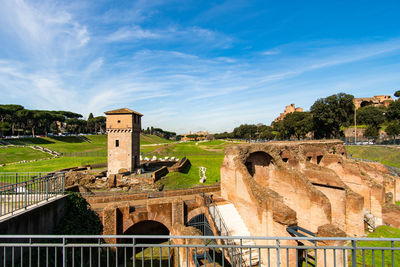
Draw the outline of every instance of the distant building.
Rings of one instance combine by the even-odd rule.
[[[297,107],[296,109],[295,104],[291,104],[291,105],[286,106],[284,112],[279,115],[274,121],[275,122],[277,122],[284,119],[285,116],[290,113],[297,112],[303,112],[303,108]]]
[[[191,132],[187,133],[189,134],[184,134],[182,138],[180,139],[183,141],[197,141],[206,140],[209,133],[208,131],[200,131],[195,133]]]
[[[391,104],[390,103],[394,101],[391,96],[385,95],[378,95],[376,96],[364,98],[355,98],[354,97],[353,102],[356,108],[357,109],[361,107],[368,106],[368,105],[379,106],[383,106],[387,107]]]
[[[108,175],[118,173],[120,169],[124,169],[128,171],[133,171],[140,166],[140,142],[141,120],[142,114],[127,108],[123,108],[105,112],[106,116],[106,128],[108,136]]]

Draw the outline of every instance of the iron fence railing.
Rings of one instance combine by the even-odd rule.
[[[126,236],[46,236],[36,235],[26,236],[4,235],[0,237],[0,266],[144,266],[264,266],[294,266],[298,267],[303,266],[400,266],[400,239],[378,238],[342,238],[308,237],[260,237],[218,236]],[[236,249],[240,252],[247,248],[250,252],[249,264],[231,262],[226,258],[227,252]],[[255,240],[254,245],[244,245],[248,239]],[[240,240],[240,244],[232,244],[226,240]],[[251,254],[257,252],[257,258],[254,263]],[[224,242],[206,242],[211,239],[220,240]]]
[[[45,174],[41,173],[33,174],[24,174],[19,173],[15,177],[11,177],[3,173],[0,173],[0,179],[3,181],[7,181],[7,183],[3,182],[0,186],[0,216],[11,214],[19,210],[26,209],[30,206],[47,200],[58,195],[64,194],[65,188],[65,174],[61,172],[59,173],[49,173]]]
[[[4,185],[5,184],[11,184],[20,183],[25,181],[43,177],[53,174],[54,173],[42,172],[0,172],[0,187]]]
[[[208,209],[211,216],[213,220],[214,224],[218,231],[220,236],[230,236],[230,233],[225,223],[223,218],[215,204],[212,197],[208,195],[203,194],[205,205]],[[243,250],[236,248],[232,248],[231,250],[227,250],[227,254],[229,258],[232,265],[236,265],[241,266],[244,261],[242,256]],[[237,244],[237,243],[241,244],[240,240],[231,239],[221,240],[227,245],[233,246]],[[250,258],[251,256],[251,249],[250,251]]]

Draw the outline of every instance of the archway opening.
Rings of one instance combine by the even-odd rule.
[[[168,244],[168,238],[137,238],[133,240],[129,238],[124,239],[124,238],[119,239],[119,243],[133,243],[136,245],[134,249],[122,250],[118,251],[118,257],[121,262],[125,261],[130,262],[134,260],[137,266],[151,266],[155,263],[161,263],[161,266],[168,266],[172,264],[173,254],[173,250],[167,247],[159,248],[145,245],[148,244],[160,244],[164,245]],[[151,220],[147,220],[136,223],[125,231],[123,235],[139,235],[166,236],[170,234],[169,229],[163,224],[159,222]]]
[[[126,230],[124,234],[127,235],[169,235],[170,233],[168,228],[163,224],[159,222],[151,220],[146,220],[137,223],[132,226]],[[157,244],[162,243],[166,241],[168,241],[168,239],[164,239],[156,238],[152,239],[150,238],[142,239],[138,238],[137,240],[136,238],[136,244]]]
[[[213,236],[214,234],[212,230],[209,222],[207,219],[206,215],[203,213],[198,215],[197,215],[190,219],[186,226],[189,226],[194,227],[200,230],[204,236]]]
[[[360,107],[363,107],[368,106],[374,104],[370,101],[362,101],[360,105]]]
[[[265,152],[259,151],[260,152],[255,152],[250,154],[250,155],[247,159],[245,164],[250,175],[254,177],[255,176],[259,173],[265,171],[265,169],[269,167],[274,165],[273,160],[273,159],[269,154]]]

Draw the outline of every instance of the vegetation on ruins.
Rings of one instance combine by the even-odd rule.
[[[95,212],[91,210],[89,205],[85,198],[84,198],[78,193],[69,193],[67,201],[64,208],[65,212],[63,217],[55,230],[55,234],[62,235],[101,235],[103,226],[99,218]]]

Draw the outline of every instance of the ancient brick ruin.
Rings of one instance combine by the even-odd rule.
[[[358,108],[370,105],[377,106],[383,106],[388,107],[393,100],[391,96],[385,95],[380,95],[376,96],[363,98],[354,98],[353,101],[354,104],[356,109],[358,109]]]
[[[291,236],[286,229],[291,226],[300,226],[314,233],[318,236],[344,236],[359,237],[364,236],[364,218],[369,217],[370,227],[375,227],[384,223],[394,226],[399,223],[394,219],[400,215],[399,209],[394,207],[393,202],[400,200],[400,189],[398,178],[390,175],[388,170],[381,164],[375,163],[359,162],[348,158],[343,143],[339,141],[308,141],[306,142],[272,142],[260,144],[248,144],[238,145],[227,148],[221,170],[221,195],[234,204],[241,217],[246,218],[244,222],[252,236]]]
[[[291,113],[298,112],[303,112],[303,108],[297,107],[295,107],[295,104],[291,104],[287,106],[286,105],[284,112],[280,114],[277,118],[275,118],[274,122],[277,122],[284,119],[286,115]]]

